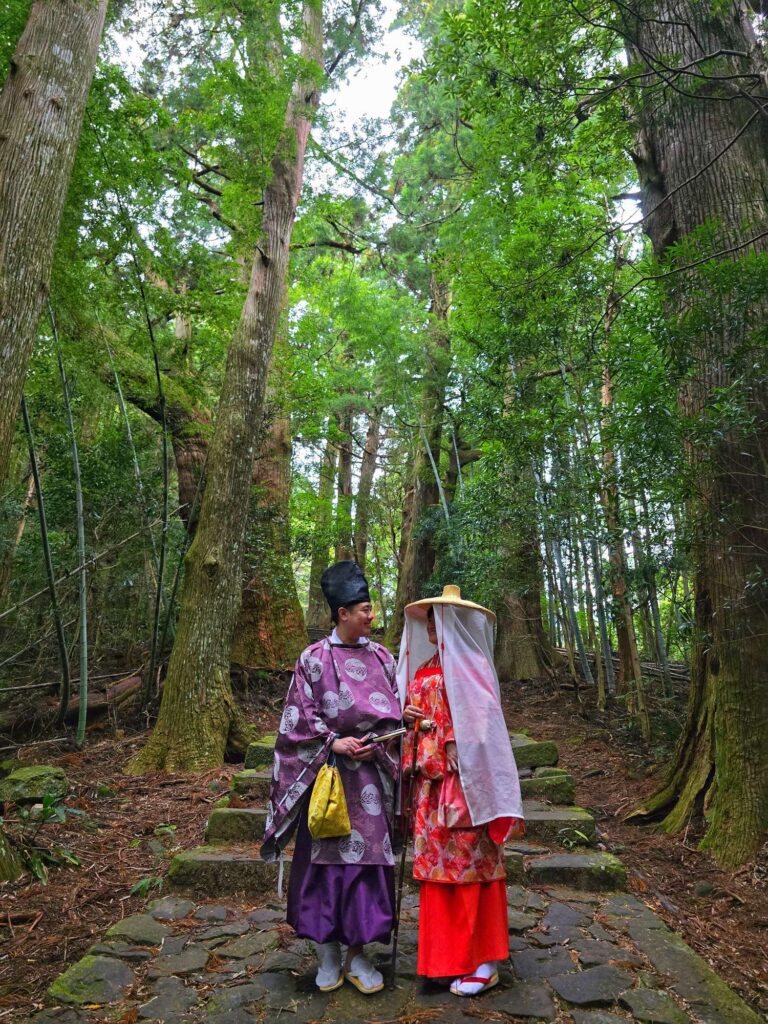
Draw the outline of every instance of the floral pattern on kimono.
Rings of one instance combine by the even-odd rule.
[[[368,732],[383,733],[398,727],[402,718],[396,685],[394,660],[385,647],[373,642],[351,646],[332,644],[327,638],[308,647],[298,659],[287,695],[275,745],[274,768],[261,858],[274,861],[291,838],[320,767],[328,760],[334,740],[342,735],[363,738]],[[336,759],[344,788],[352,830],[349,836],[312,841],[311,861],[320,864],[394,864],[391,831],[395,786],[399,773],[399,757],[395,743],[375,745],[373,761],[364,762],[342,757]]]
[[[453,723],[445,689],[442,669],[437,655],[418,670],[408,688],[408,702],[420,709],[436,724],[432,732],[420,734],[417,758],[417,775],[414,781],[412,821],[414,834],[414,878],[418,880],[462,884],[485,882],[506,878],[503,847],[490,839],[486,825],[469,828],[449,828],[438,822],[438,808],[443,776],[446,770],[445,744],[454,740]],[[409,771],[412,763],[414,735],[409,733],[408,742],[403,744],[403,768]]]

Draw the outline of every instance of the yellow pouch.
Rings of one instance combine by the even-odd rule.
[[[308,807],[308,825],[310,833],[314,839],[346,836],[352,832],[340,771],[335,765],[325,764],[320,769],[313,787]]]

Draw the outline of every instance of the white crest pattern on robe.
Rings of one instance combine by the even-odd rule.
[[[385,733],[400,725],[401,715],[396,687],[394,662],[389,652],[375,641],[353,647],[331,644],[327,638],[308,647],[298,659],[287,696],[276,744],[275,772],[269,801],[274,809],[260,853],[265,860],[275,860],[294,832],[298,818],[321,765],[327,762],[333,740],[338,736],[363,736],[370,731]],[[317,840],[312,843],[311,862],[323,864],[394,864],[390,831],[396,781],[399,773],[399,742],[374,746],[375,758],[370,763],[339,756],[337,762],[343,782],[352,828],[351,836]]]

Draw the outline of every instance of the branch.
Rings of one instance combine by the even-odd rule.
[[[190,188],[187,193],[195,199],[207,206],[214,218],[234,233],[238,234],[240,230],[237,224],[228,220],[223,214],[217,203],[207,195],[203,195]]]
[[[356,255],[363,253],[365,250],[356,246],[349,242],[345,242],[328,239],[322,239],[306,243],[294,244],[290,246],[291,251],[310,248],[327,247],[349,252]]]
[[[363,9],[367,0],[358,0],[357,6],[354,10],[354,18],[353,23],[348,33],[346,45],[340,50],[325,68],[325,72],[328,79],[330,79],[338,66],[351,50],[353,39],[356,32],[359,26]]]
[[[363,188],[386,201],[395,211],[400,217],[404,216],[391,196],[383,190],[359,177],[344,164],[334,158],[313,138],[312,143],[313,149],[338,170],[349,177]]]

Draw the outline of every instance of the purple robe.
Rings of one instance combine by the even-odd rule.
[[[395,662],[388,650],[374,642],[352,646],[331,644],[329,637],[308,647],[298,659],[286,699],[275,748],[274,770],[261,855],[265,861],[274,861],[289,842],[319,769],[328,759],[333,741],[340,736],[364,737],[368,732],[383,733],[399,726],[401,713],[395,677]],[[399,769],[399,742],[376,744],[374,761],[362,762],[340,756],[337,760],[343,782],[352,830],[349,836],[311,841],[311,863],[319,865],[394,865],[391,832],[395,785]]]

